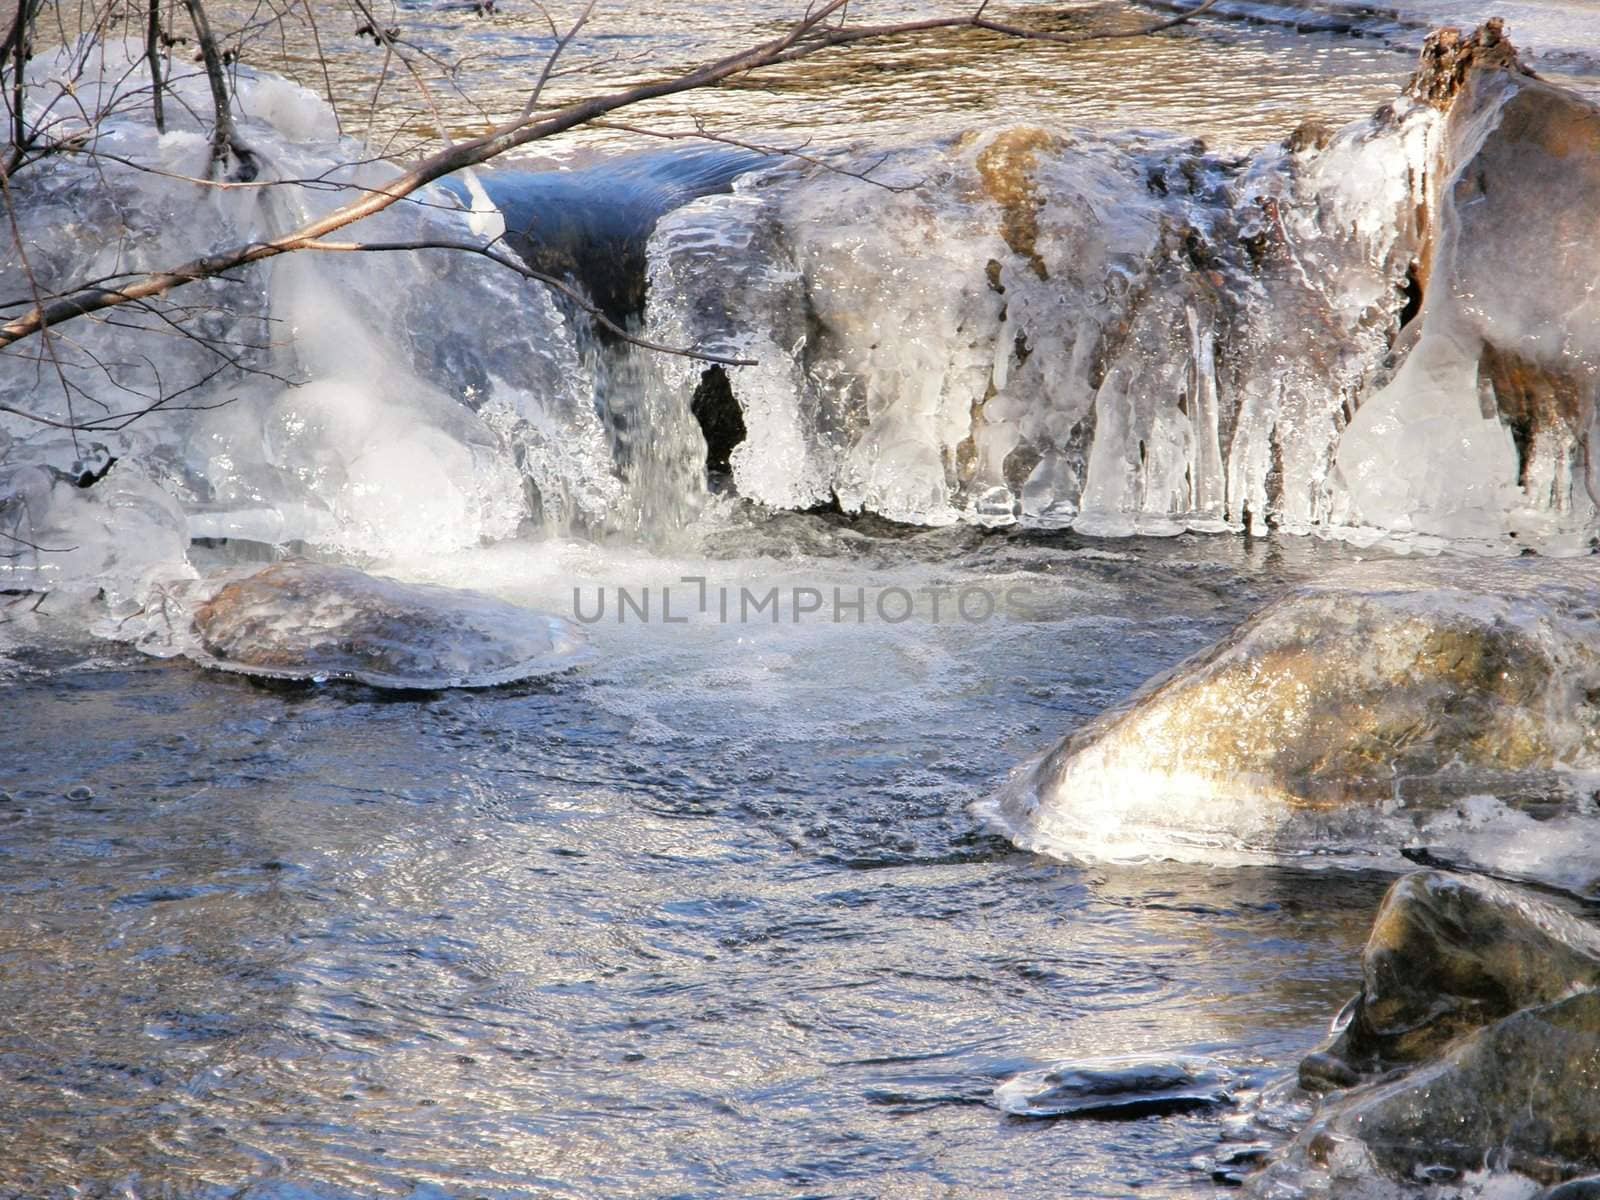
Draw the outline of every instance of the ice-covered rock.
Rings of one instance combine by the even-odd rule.
[[[201,665],[261,677],[294,680],[349,680],[380,688],[423,689],[493,686],[569,669],[589,658],[586,640],[571,622],[527,610],[475,593],[372,576],[352,568],[291,561],[228,577],[172,585],[155,590],[141,615],[120,623],[118,635],[163,658],[179,654]]]
[[[1382,370],[1406,303],[1407,272],[1420,244],[1420,172],[1441,119],[1432,108],[1402,98],[1379,119],[1330,138],[1302,136],[1246,159],[1211,154],[1198,142],[1025,127],[979,131],[935,145],[868,150],[822,167],[787,167],[740,181],[733,196],[701,199],[664,219],[651,248],[651,334],[758,360],[728,373],[750,433],[731,464],[740,492],[778,507],[825,502],[932,525],[962,518],[993,525],[1018,520],[1112,535],[1274,523],[1303,528],[1332,520],[1332,452],[1358,396]]]
[[[1594,884],[1594,775],[1600,764],[1600,615],[1594,603],[1600,572],[1585,561],[1387,561],[1350,568],[1273,602],[1234,632],[1021,768],[983,811],[1023,847],[1070,858],[1297,859],[1322,855],[1393,864],[1404,847],[1449,845],[1453,857],[1583,890]],[[1544,861],[1540,831],[1556,820],[1575,853]]]
[[[1493,21],[1468,40],[1449,35],[1432,38],[1415,89],[1449,111],[1427,197],[1434,211],[1418,263],[1423,306],[1408,340],[1414,343],[1391,382],[1362,402],[1338,448],[1338,464],[1350,498],[1349,520],[1384,529],[1502,542],[1509,536],[1557,547],[1584,547],[1596,528],[1595,492],[1600,479],[1589,459],[1600,351],[1592,289],[1597,270],[1583,232],[1600,202],[1600,109],[1576,96],[1526,76]]]
[[[1567,1195],[1586,1195],[1577,1182],[1600,1167],[1600,990],[1600,932],[1524,891],[1430,872],[1398,883],[1386,899],[1363,958],[1365,982],[1348,1025],[1328,1052],[1308,1059],[1301,1076],[1322,1088],[1371,1081],[1326,1094],[1305,1127],[1257,1173],[1243,1179],[1248,1193],[1267,1197],[1457,1195],[1530,1197],[1543,1185],[1575,1181]],[[1343,1061],[1344,1078],[1330,1078],[1328,1063]]]
[[[1013,1076],[994,1088],[993,1104],[1011,1116],[1131,1119],[1211,1108],[1228,1102],[1244,1078],[1238,1071],[1197,1056],[1124,1056],[1072,1060]]]

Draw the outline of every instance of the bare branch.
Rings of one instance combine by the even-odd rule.
[[[160,14],[160,0],[148,0],[146,38],[146,56],[152,80],[152,105],[154,125],[158,133],[164,133],[166,128],[163,99],[160,37],[161,33]]]
[[[230,101],[221,57],[201,0],[184,0],[196,33],[213,97],[214,111],[214,124],[212,138],[212,171],[218,175],[224,174],[230,152],[236,149]],[[242,164],[248,155],[239,147]]]
[[[591,0],[565,34],[560,35],[540,74],[520,115],[520,120],[525,121],[532,117],[538,106],[539,100],[562,54],[590,19],[596,4],[597,0]],[[541,8],[549,21],[549,13]],[[556,27],[551,19],[552,32]]]
[[[342,137],[344,130],[329,69],[327,56],[323,49],[320,32],[310,0],[299,0],[311,33],[317,59],[322,75],[329,106],[334,115],[336,130]]]

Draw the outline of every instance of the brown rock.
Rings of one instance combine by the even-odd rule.
[[[1459,93],[1474,68],[1508,71],[1529,76],[1533,73],[1522,64],[1513,45],[1504,35],[1504,22],[1499,18],[1491,18],[1469,36],[1463,36],[1459,29],[1451,27],[1442,28],[1430,34],[1425,41],[1418,68],[1407,85],[1407,91],[1417,98],[1442,109],[1449,107]]]
[[[1437,1062],[1419,1067],[1401,1077],[1330,1097],[1279,1159],[1248,1181],[1252,1191],[1277,1196],[1284,1184],[1332,1195],[1374,1195],[1367,1177],[1375,1171],[1413,1186],[1423,1182],[1443,1183],[1486,1167],[1514,1171],[1546,1185],[1591,1174],[1600,1166],[1600,993],[1588,991],[1516,1012],[1458,1042]],[[1321,1174],[1334,1186],[1306,1187],[1312,1176]]]
[[[1555,1001],[1577,989],[1600,986],[1600,931],[1527,892],[1480,877],[1423,870],[1398,880],[1384,899],[1362,956],[1363,984],[1348,1024],[1324,1053],[1309,1057],[1301,1066],[1301,1084],[1312,1090],[1351,1086],[1363,1075],[1422,1062],[1441,1053],[1454,1039],[1529,1006]]]
[[[1600,576],[1589,565],[1514,560],[1495,562],[1374,563],[1331,576],[1271,604],[1227,637],[1066,739],[1013,779],[993,804],[999,823],[1024,846],[1069,856],[1117,853],[1154,843],[1298,853],[1351,842],[1375,850],[1382,835],[1396,852],[1427,819],[1466,797],[1488,794],[1537,818],[1577,811],[1588,798],[1567,768],[1600,767],[1600,615],[1592,601]]]

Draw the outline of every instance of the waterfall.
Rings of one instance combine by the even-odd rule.
[[[51,424],[0,415],[0,517],[17,550],[0,562],[0,582],[14,589],[135,596],[149,570],[182,571],[185,539],[287,546],[350,562],[407,560],[519,536],[613,537],[665,545],[722,502],[709,484],[770,509],[834,508],[914,524],[1067,527],[1098,536],[1269,529],[1406,545],[1583,551],[1596,529],[1589,437],[1599,353],[1581,234],[1600,188],[1600,148],[1572,133],[1594,114],[1588,102],[1509,70],[1480,70],[1451,102],[1403,94],[1372,117],[1335,133],[1310,125],[1253,154],[1216,153],[1195,140],[1014,126],[901,145],[779,161],[721,149],[639,156],[572,172],[484,172],[473,187],[437,187],[350,228],[350,240],[464,240],[497,204],[512,247],[539,270],[562,275],[605,316],[478,256],[439,249],[344,255],[295,254],[0,354],[0,392]],[[158,136],[138,105],[102,121],[95,136],[116,154],[48,159],[12,183],[29,262],[0,266],[5,294],[146,269],[286,230],[395,171],[338,138],[322,101],[284,80],[240,72],[240,121],[267,180],[319,180],[315,186],[215,190],[173,176],[203,174],[208,145],[195,118]],[[139,47],[104,46],[105,76],[138,85]],[[723,366],[629,344],[623,326],[649,341],[748,363]],[[88,414],[104,418],[92,433],[61,430]]]

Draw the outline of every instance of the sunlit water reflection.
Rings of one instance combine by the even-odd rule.
[[[1206,20],[1153,37],[1090,41],[1072,47],[1020,42],[969,31],[865,46],[738,78],[721,88],[650,102],[615,118],[647,132],[589,129],[536,148],[563,157],[576,147],[637,148],[656,134],[693,132],[698,121],[711,134],[785,147],[884,141],[1015,122],[1172,130],[1239,147],[1275,140],[1310,117],[1340,124],[1369,114],[1412,69],[1412,47],[1380,39],[1309,35],[1278,27]],[[355,36],[358,20],[345,5],[315,4],[327,70],[303,34],[284,38],[267,29],[249,36],[244,61],[295,75],[316,92],[334,95],[348,131],[371,134],[374,144],[393,151],[433,135],[440,117],[456,135],[469,135],[520,112],[556,43],[536,6],[508,3],[485,15],[454,6],[398,5],[382,23],[402,32],[419,73],[430,81],[427,95],[369,38]],[[600,4],[584,32],[563,53],[561,71],[540,99],[555,104],[679,72],[778,36],[805,6],[780,2],[693,5],[670,2]],[[1016,4],[991,4],[988,15],[1068,35],[1136,30],[1168,15],[1124,4],[1094,2],[1048,9]],[[952,0],[922,5],[893,0],[861,6],[857,20],[879,22],[966,14],[974,6]],[[551,6],[564,30],[582,5]]]

